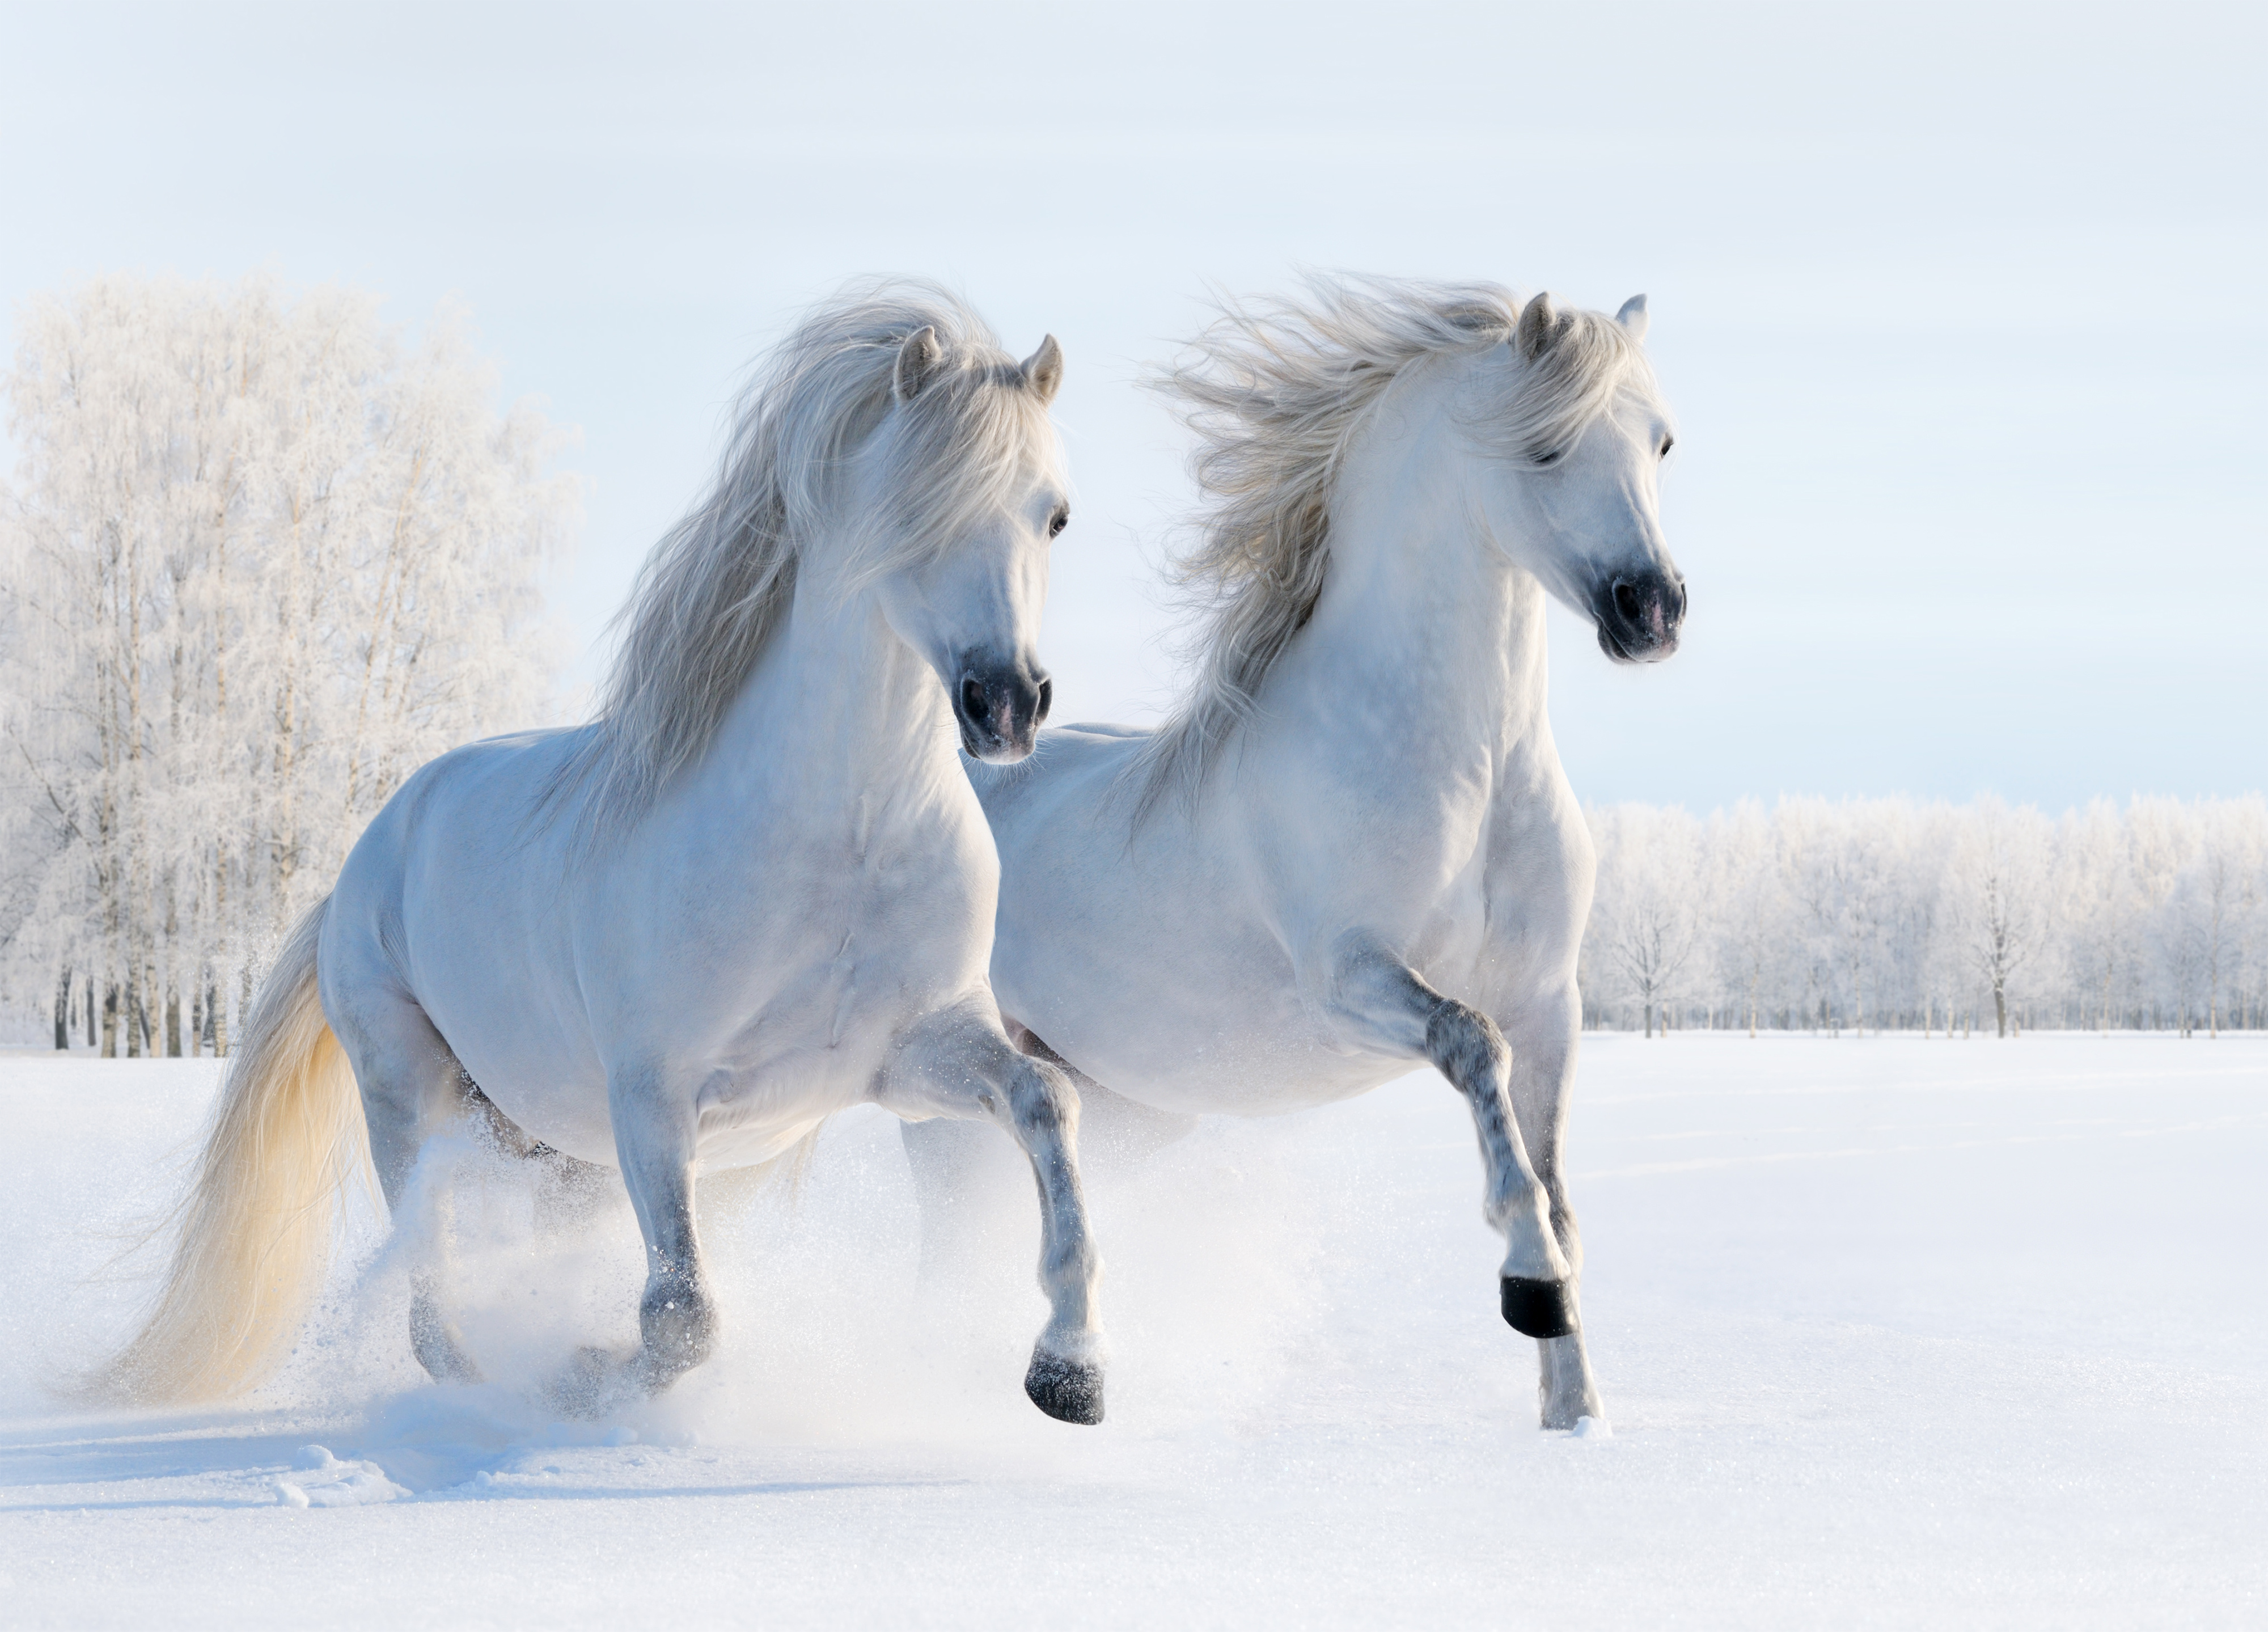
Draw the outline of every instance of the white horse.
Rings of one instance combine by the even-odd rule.
[[[998,1123],[1036,1171],[1044,1216],[1041,1283],[1052,1305],[1025,1385],[1043,1412],[1081,1423],[1102,1415],[1094,1252],[1075,1161],[1076,1097],[1063,1072],[1012,1047],[985,978],[998,874],[995,852],[956,750],[988,761],[1027,755],[1050,693],[1034,654],[1052,541],[1069,517],[1059,447],[1047,412],[1063,366],[1052,336],[1020,365],[957,300],[928,286],[883,285],[818,310],[789,338],[745,397],[716,489],[659,545],[642,572],[601,718],[593,726],[477,742],[426,765],[387,805],[350,853],[331,897],[298,925],[254,1008],[156,1312],[105,1376],[113,1393],[144,1400],[212,1397],[249,1385],[295,1335],[328,1256],[334,1192],[370,1158],[397,1224],[423,1226],[410,1315],[414,1352],[437,1380],[477,1376],[452,1320],[441,1237],[437,1186],[410,1180],[424,1142],[469,1113],[518,1155],[620,1167],[649,1255],[636,1351],[586,1358],[563,1390],[587,1409],[632,1389],[659,1390],[710,1353],[718,1324],[696,1230],[696,1174],[773,1160],[849,1105]]]
[[[1170,1128],[1156,1113],[1278,1112],[1359,1094],[1431,1060],[1470,1104],[1486,1171],[1484,1217],[1507,1238],[1500,1289],[1504,1318],[1542,1343],[1542,1422],[1557,1429],[1603,1415],[1580,1331],[1575,1281],[1581,1256],[1559,1157],[1580,1020],[1575,974],[1595,858],[1545,717],[1545,594],[1590,617],[1610,659],[1653,661],[1673,652],[1687,598],[1657,521],[1657,477],[1672,432],[1642,351],[1643,297],[1610,319],[1500,289],[1319,284],[1312,305],[1229,311],[1164,382],[1187,403],[1211,511],[1182,576],[1207,598],[1196,689],[1158,731],[1085,725],[1046,731],[1034,757],[1012,770],[972,769],[1004,862],[992,982],[1020,1042],[1079,1073],[1090,1130]],[[929,1216],[976,1165],[951,1137],[905,1130]]]

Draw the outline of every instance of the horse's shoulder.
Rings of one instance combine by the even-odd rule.
[[[1035,800],[1052,806],[1058,794],[1077,801],[1087,796],[1074,790],[1096,775],[1109,782],[1153,733],[1146,727],[1085,722],[1042,729],[1032,755],[1012,764],[990,764],[964,760],[972,783],[989,817],[997,823],[1010,811],[1030,805]]]

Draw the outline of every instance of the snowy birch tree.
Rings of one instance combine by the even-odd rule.
[[[28,859],[16,887],[29,903],[4,944],[11,995],[52,987],[58,1041],[82,1011],[106,1053],[225,1052],[231,1012],[244,1001],[264,949],[322,890],[361,829],[409,770],[458,742],[544,719],[557,647],[543,620],[539,579],[576,515],[574,480],[548,470],[557,439],[532,405],[496,411],[493,373],[472,354],[456,314],[440,313],[415,345],[379,322],[371,297],[329,288],[288,299],[259,279],[228,287],[111,277],[26,304],[5,387],[20,464],[0,517],[0,786],[11,855]]]

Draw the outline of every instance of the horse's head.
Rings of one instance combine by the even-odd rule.
[[[1647,324],[1645,298],[1634,296],[1614,318],[1557,306],[1549,294],[1537,294],[1521,311],[1513,333],[1485,362],[1484,405],[1474,417],[1492,457],[1482,501],[1493,535],[1516,563],[1532,572],[1562,603],[1594,622],[1602,651],[1618,662],[1657,661],[1675,653],[1688,600],[1684,582],[1667,550],[1658,513],[1659,475],[1673,441],[1668,416],[1639,347]]]
[[[1047,411],[1062,380],[1062,351],[1051,336],[1022,364],[974,344],[948,352],[933,328],[924,327],[902,341],[893,373],[889,407],[876,436],[902,501],[890,506],[900,544],[877,581],[881,606],[895,631],[927,661],[946,689],[966,753],[982,761],[1014,761],[1030,753],[1051,702],[1051,683],[1036,658],[1036,641],[1048,583],[1049,544],[1069,522],[1069,501],[1059,444]]]

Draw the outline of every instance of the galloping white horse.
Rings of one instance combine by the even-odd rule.
[[[298,924],[254,1008],[156,1312],[105,1377],[114,1392],[145,1400],[207,1397],[249,1385],[296,1333],[328,1256],[333,1193],[370,1155],[399,1227],[435,1186],[409,1183],[421,1145],[469,1112],[519,1154],[619,1165],[649,1254],[637,1350],[586,1360],[568,1390],[586,1408],[634,1386],[657,1391],[709,1354],[717,1325],[694,1222],[696,1171],[764,1163],[850,1104],[998,1123],[1028,1155],[1043,1203],[1042,1285],[1053,1306],[1025,1385],[1042,1410],[1073,1422],[1101,1420],[1097,1277],[1075,1158],[1076,1097],[1062,1071],[1012,1046],[986,982],[998,860],[955,749],[996,762],[1027,755],[1050,693],[1034,656],[1052,540],[1069,516],[1058,444],[1047,414],[1063,366],[1052,336],[1020,366],[958,301],[927,286],[880,286],[814,313],[748,392],[716,488],[658,548],[641,576],[601,719],[592,727],[482,742],[426,765],[387,803],[349,857],[332,896]],[[452,1321],[438,1230],[413,1274],[412,1346],[438,1380],[476,1376]]]
[[[1034,757],[1012,770],[972,769],[1004,862],[992,981],[1019,1040],[1079,1072],[1090,1128],[1167,1113],[1284,1111],[1359,1094],[1429,1060],[1470,1103],[1486,1171],[1484,1216],[1506,1237],[1500,1307],[1513,1327],[1542,1340],[1542,1422],[1557,1429],[1603,1415],[1580,1332],[1575,1281],[1581,1258],[1559,1159],[1580,1016],[1575,964],[1593,890],[1594,854],[1545,718],[1544,595],[1591,617],[1610,659],[1653,661],[1673,652],[1687,599],[1656,519],[1657,475],[1672,432],[1639,346],[1646,318],[1641,296],[1611,319],[1501,290],[1372,284],[1319,284],[1313,305],[1230,311],[1168,378],[1201,440],[1194,469],[1214,504],[1183,576],[1210,601],[1195,690],[1159,731],[1080,725],[1046,732]],[[905,1130],[929,1214],[973,1164],[947,1131]]]

